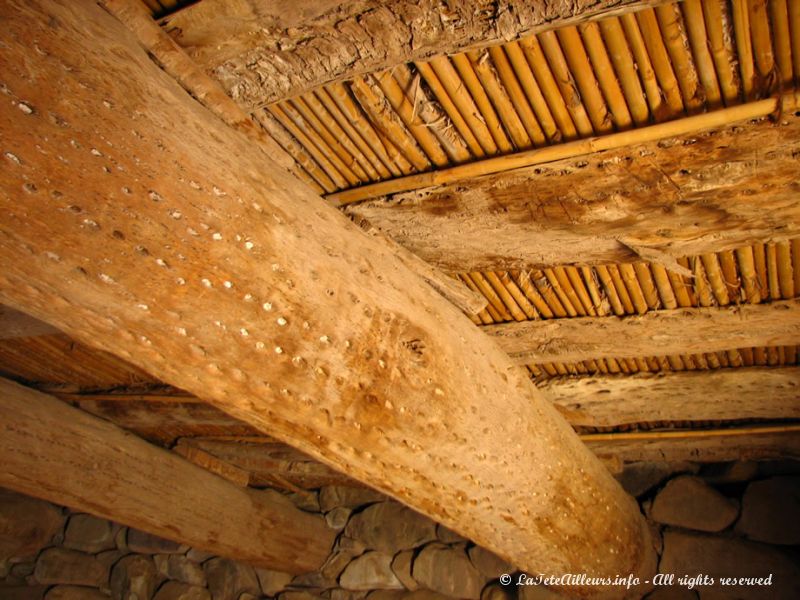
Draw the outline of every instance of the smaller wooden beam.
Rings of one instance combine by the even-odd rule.
[[[644,423],[707,421],[800,419],[800,367],[765,368],[728,369],[651,374],[554,379],[543,382],[539,387],[561,411],[570,424],[576,427],[606,427]]]
[[[533,364],[543,362],[575,362],[603,357],[625,358],[713,352],[750,347],[793,345],[800,341],[800,298],[763,304],[720,308],[693,308],[649,312],[641,316],[619,317],[586,317],[502,324],[482,327],[483,331],[492,336],[517,364]]]
[[[109,423],[71,407],[55,398],[0,378],[0,454],[3,458],[0,480],[1,486],[113,520],[160,536],[259,566],[296,573],[318,569],[327,557],[335,536],[321,518],[302,512],[280,495],[244,490],[168,451],[157,448]]]
[[[800,424],[780,426],[747,427],[711,430],[686,430],[584,435],[580,437],[599,458],[608,460],[614,457],[625,462],[646,461],[679,461],[718,462],[736,460],[764,460],[790,458],[800,459]]]
[[[56,334],[59,330],[44,322],[34,318],[24,313],[0,304],[0,340],[7,339],[31,337]]]

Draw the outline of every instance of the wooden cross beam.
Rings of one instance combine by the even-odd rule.
[[[656,564],[647,528],[636,505],[581,443],[569,426],[495,345],[390,252],[270,160],[245,137],[210,114],[153,64],[122,25],[91,2],[3,0],[4,43],[0,51],[4,101],[0,107],[3,168],[0,172],[0,204],[5,215],[0,226],[0,301],[25,310],[84,342],[119,355],[169,383],[197,395],[247,423],[396,498],[495,551],[522,568],[550,573],[583,572],[592,575],[633,574],[646,579]],[[624,596],[624,590],[573,589],[576,594]]]

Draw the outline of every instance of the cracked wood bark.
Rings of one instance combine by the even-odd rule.
[[[482,327],[517,364],[532,364],[544,362],[576,362],[604,357],[631,358],[646,356],[715,352],[748,347],[795,345],[800,339],[800,298],[766,304],[713,308],[691,308],[648,312],[642,316],[614,317],[585,317],[502,324]]]
[[[539,389],[554,403],[573,426],[605,427],[644,423],[765,419],[771,420],[800,418],[800,367],[780,368],[752,368],[658,374],[642,374],[631,376],[605,376],[549,380],[539,385]]]
[[[244,490],[168,451],[157,448],[105,421],[73,408],[54,398],[0,378],[0,454],[3,458],[0,483],[4,487],[84,511],[182,543],[265,567],[299,573],[318,569],[328,556],[336,533],[327,527],[323,519],[301,511],[280,494]]]
[[[564,264],[594,264],[628,262],[642,258],[664,257],[665,266],[676,257],[715,252],[761,241],[787,239],[800,234],[800,205],[798,201],[797,156],[800,151],[800,117],[785,113],[775,124],[766,119],[586,156],[401,194],[348,207],[345,211],[357,220],[364,219],[431,264],[451,272],[516,269]]]
[[[323,84],[393,67],[399,64],[516,39],[524,35],[658,4],[664,0],[594,0],[590,2],[576,2],[567,0],[488,2],[481,0],[457,0],[444,3],[437,0],[344,1],[267,3],[254,0],[205,0],[164,19],[164,27],[206,71],[220,81],[228,93],[243,106],[253,109],[278,100],[296,96]]]
[[[654,556],[640,511],[521,372],[463,316],[383,247],[263,155],[241,134],[227,127],[193,100],[151,62],[119,23],[90,2],[3,0],[4,29],[1,120],[3,137],[0,205],[6,215],[0,225],[0,300],[50,322],[78,340],[116,354],[312,456],[404,502],[527,569],[544,572],[633,573],[645,579],[654,569]],[[571,589],[582,596],[624,596],[623,589]]]

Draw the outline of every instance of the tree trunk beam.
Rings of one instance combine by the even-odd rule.
[[[157,448],[107,422],[69,406],[57,399],[0,378],[0,454],[3,458],[0,483],[4,487],[99,516],[170,539],[263,567],[301,573],[318,569],[328,556],[335,536],[322,519],[300,511],[281,495],[246,491],[168,451]]]
[[[696,430],[609,434],[595,434],[581,436],[588,448],[600,457],[606,459],[615,459],[625,462],[648,461],[660,461],[669,462],[678,461],[721,462],[739,460],[766,460],[791,458],[800,459],[800,425],[746,427],[715,430]]]
[[[555,379],[543,382],[539,387],[561,411],[570,424],[577,427],[607,427],[662,422],[719,421],[761,419],[765,420],[800,419],[800,367],[765,368],[728,369],[652,374]]]
[[[243,106],[254,109],[269,103],[295,96],[327,83],[393,67],[399,64],[507,41],[540,31],[660,4],[665,0],[602,0],[590,3],[569,3],[553,0],[533,3],[517,0],[498,5],[470,0],[442,3],[432,0],[402,0],[355,2],[331,0],[302,0],[291,2],[262,3],[251,0],[233,3],[222,0],[205,0],[164,19],[164,27],[206,71],[221,81],[228,94]]]
[[[800,234],[796,154],[800,149],[800,118],[785,113],[776,125],[766,119],[593,154],[577,159],[559,160],[542,165],[393,196],[348,207],[347,211],[355,220],[364,219],[431,264],[449,272],[522,269],[555,265],[619,263],[662,256],[671,258],[715,252],[757,242],[788,238]]]
[[[0,304],[0,340],[42,336],[60,333],[57,329],[47,324],[24,313]]]
[[[491,336],[515,363],[522,365],[546,362],[560,362],[569,363],[606,357],[625,358],[717,352],[739,348],[793,345],[800,341],[800,298],[763,304],[713,308],[688,308],[648,312],[643,315],[620,317],[608,316],[555,319],[482,326],[482,330]]]
[[[380,490],[483,545],[522,568],[544,572],[650,576],[656,562],[639,509],[520,370],[462,314],[398,261],[394,255],[257,150],[251,141],[210,114],[150,61],[123,26],[91,2],[2,0],[4,43],[0,49],[7,100],[0,105],[4,168],[0,172],[0,264],[0,300],[55,325],[78,340],[116,354],[174,386],[201,397],[235,417]],[[624,590],[572,589],[581,596],[626,595]]]

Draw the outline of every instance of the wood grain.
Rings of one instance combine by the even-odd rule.
[[[606,357],[624,358],[716,352],[747,347],[795,345],[800,341],[800,298],[766,304],[732,306],[715,308],[688,308],[647,312],[643,315],[622,317],[587,317],[533,321],[484,326],[481,330],[490,335],[517,364],[533,364],[543,362],[575,362]]]
[[[71,407],[52,397],[0,378],[0,451],[3,461],[0,483],[5,487],[143,530],[172,540],[263,567],[298,573],[314,570],[322,565],[330,550],[335,536],[322,519],[299,510],[280,494],[246,491],[168,451],[157,448],[107,422]]]
[[[78,340],[115,353],[170,384],[202,398],[235,417],[384,492],[524,567],[548,572],[633,573],[645,579],[656,565],[640,510],[582,444],[560,415],[465,316],[398,261],[395,256],[254,148],[251,141],[210,114],[155,65],[117,21],[90,2],[3,0],[4,43],[0,50],[9,97],[0,105],[5,167],[0,172],[0,205],[5,215],[0,226],[0,301],[49,321]],[[36,187],[31,201],[16,200],[26,182]],[[507,440],[522,436],[526,444],[509,444]]]

